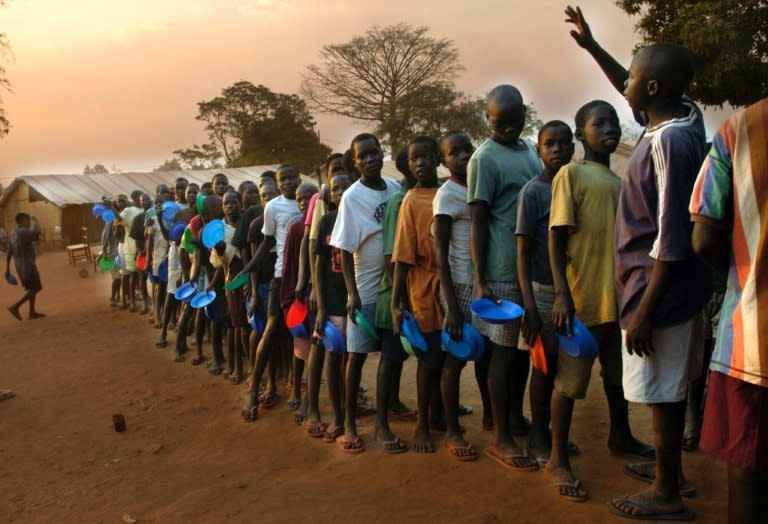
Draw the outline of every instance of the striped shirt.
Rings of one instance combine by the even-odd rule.
[[[727,289],[722,308],[715,347],[711,363],[711,369],[752,384],[768,388],[768,298],[768,97],[729,118],[722,126],[713,140],[712,148],[699,173],[690,204],[692,220],[719,226],[731,233],[731,255]]]
[[[695,179],[706,153],[704,131],[701,113],[693,103],[686,103],[688,114],[680,118],[671,119],[645,131],[628,162],[620,194],[614,231],[616,287],[619,298],[620,320],[622,327],[626,330],[648,286],[655,263],[661,261],[670,263],[671,278],[653,313],[652,323],[656,329],[684,323],[699,312],[711,295],[711,274],[709,268],[693,254],[690,241],[692,228],[688,207]]]

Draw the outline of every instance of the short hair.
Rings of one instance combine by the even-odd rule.
[[[143,191],[139,189],[136,189],[131,192],[131,199],[134,200],[135,200],[140,197],[143,193]]]
[[[487,103],[505,107],[513,105],[518,105],[523,106],[524,104],[522,95],[517,87],[507,84],[502,84],[493,88],[487,95]]]
[[[223,177],[227,180],[227,184],[229,181],[228,177],[225,173],[221,172],[218,172],[213,175],[211,179],[211,184],[217,177],[221,176]]]
[[[354,155],[351,148],[346,150],[343,156],[343,162],[345,170],[350,176],[354,180],[359,179],[361,175],[360,174],[355,164]]]
[[[327,157],[327,158],[324,165],[324,170],[327,177],[328,171],[328,170],[332,164],[335,159],[341,159],[343,164],[343,160],[344,156],[342,153],[333,153]]]
[[[271,179],[275,180],[276,178],[276,172],[272,170],[268,170],[263,172],[259,175],[260,180],[261,179]]]
[[[278,173],[285,170],[292,170],[296,172],[296,173],[300,175],[300,172],[298,168],[292,164],[286,163],[287,164],[283,164],[279,165],[276,171]]]
[[[200,187],[200,191],[203,192],[204,192],[207,190],[212,190],[212,183],[210,182],[204,182]]]
[[[650,79],[659,80],[665,95],[670,96],[681,96],[693,79],[694,71],[693,60],[690,52],[682,46],[672,43],[655,43],[641,49],[638,54],[645,62]]]
[[[15,221],[17,225],[21,225],[22,222],[26,220],[30,220],[30,215],[26,213],[22,212],[20,212],[15,215]]]
[[[540,129],[538,133],[537,141],[540,142],[543,134],[546,130],[554,128],[564,128],[567,130],[570,141],[573,139],[573,133],[569,125],[565,122],[561,120],[552,120],[545,123]]]
[[[224,194],[224,196],[225,196],[230,193],[234,194],[241,206],[242,204],[242,199],[240,193],[233,188],[229,188]],[[222,201],[223,203],[223,198]]]
[[[303,182],[298,186],[297,190],[297,194],[301,191],[308,191],[312,194],[318,193],[318,189],[317,185],[311,182]]]
[[[414,176],[410,170],[408,162],[408,146],[403,146],[400,150],[397,155],[395,163],[397,170],[407,178],[414,179]]]
[[[184,177],[179,177],[174,181],[174,185],[181,183],[188,185],[189,183],[188,179]]]
[[[577,112],[575,116],[575,125],[577,129],[582,129],[585,127],[590,114],[593,109],[600,106],[606,106],[616,113],[615,108],[609,103],[603,100],[593,100],[583,105]]]
[[[425,144],[429,146],[433,153],[435,159],[439,164],[441,156],[438,143],[434,138],[424,135],[419,136],[415,137],[408,142],[407,148],[409,148],[413,145],[418,144]]]
[[[192,187],[193,187],[199,191],[200,190],[200,186],[196,183],[194,182],[190,182],[192,183],[188,183],[187,188],[188,189]]]
[[[374,135],[366,132],[367,133],[361,133],[357,135],[353,138],[351,142],[350,149],[354,151],[355,145],[360,142],[366,140],[373,140],[376,144],[379,149],[381,149],[381,145],[378,138]]]

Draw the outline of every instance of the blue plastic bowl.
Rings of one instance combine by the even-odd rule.
[[[308,331],[304,323],[302,323],[288,329],[292,336],[296,338],[309,338]]]
[[[322,340],[325,349],[332,353],[339,354],[346,352],[346,343],[344,337],[335,325],[330,320],[326,320],[324,327],[324,330]]]
[[[111,209],[106,209],[100,216],[101,219],[106,223],[112,223],[116,218],[115,214],[114,213]]]
[[[147,276],[150,283],[154,284],[156,281],[156,279],[152,271],[148,271]]]
[[[498,304],[486,298],[473,301],[470,306],[471,311],[479,318],[487,322],[498,324],[514,320],[521,317],[524,311],[522,307],[515,303],[507,300],[501,300]]]
[[[157,276],[159,281],[162,282],[167,283],[169,278],[168,263],[167,257],[160,265],[158,268],[158,274]]]
[[[206,307],[214,301],[216,297],[216,292],[212,290],[207,292],[203,291],[198,292],[192,299],[189,304],[194,308],[198,309]]]
[[[225,226],[223,222],[217,218],[211,221],[203,228],[201,236],[202,242],[205,247],[212,250],[216,244],[224,239]]]
[[[468,323],[464,323],[463,328],[463,339],[459,341],[452,339],[445,329],[442,330],[441,337],[442,343],[448,353],[460,360],[467,361],[480,359],[485,351],[485,344],[481,333],[475,327]]]
[[[168,238],[172,241],[179,242],[187,225],[183,222],[177,222],[172,226],[168,232]]]
[[[410,344],[413,347],[423,352],[427,352],[427,343],[419,329],[416,319],[409,310],[404,310],[404,316],[401,327],[403,334]]]
[[[8,274],[6,278],[7,283],[14,286],[18,285],[18,281],[16,277],[12,274]]]
[[[171,201],[162,203],[162,218],[167,222],[172,222],[180,209],[178,203]]]
[[[104,212],[108,209],[104,204],[98,203],[92,207],[92,212],[93,216],[97,217],[101,217]]]
[[[114,260],[115,264],[115,267],[118,269],[123,269],[123,262],[120,256],[118,256],[120,255],[116,256]]]
[[[574,317],[572,328],[572,336],[559,335],[559,339],[560,345],[566,353],[575,357],[587,359],[593,359],[597,357],[599,353],[599,348],[596,340],[587,327],[580,321]]]
[[[195,296],[197,287],[195,283],[191,282],[186,282],[188,283],[184,283],[177,288],[174,295],[176,299],[185,303],[189,304],[194,296]]]
[[[212,303],[204,307],[204,312],[207,318],[211,321],[216,324],[220,323],[224,320],[224,316],[221,311],[220,308],[215,305],[215,303]]]

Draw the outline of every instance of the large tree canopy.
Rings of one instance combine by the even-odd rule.
[[[330,149],[321,143],[314,129],[315,123],[303,100],[299,96],[272,92],[269,88],[243,80],[223,89],[221,95],[210,100],[199,102],[197,119],[206,123],[205,129],[208,133],[209,143],[174,151],[180,163],[192,169],[217,167],[221,159],[227,167],[241,166],[257,163],[278,163],[291,162],[304,171],[311,170],[325,159]]]
[[[321,51],[321,63],[307,66],[300,91],[313,109],[342,115],[376,125],[376,130],[394,151],[399,148],[413,132],[428,131],[436,122],[438,108],[447,113],[453,108],[463,111],[468,109],[466,98],[455,90],[453,80],[463,68],[459,62],[459,53],[452,40],[429,37],[427,27],[414,27],[404,23],[385,27],[373,26],[363,35],[341,44],[324,45]],[[440,115],[441,120],[449,117]],[[420,128],[420,121],[426,128]]]
[[[636,26],[645,44],[664,41],[677,43],[689,49],[694,55],[696,63],[696,76],[688,94],[706,105],[721,105],[726,102],[736,106],[748,105],[768,95],[768,0],[617,0],[616,4],[629,14],[641,16]]]

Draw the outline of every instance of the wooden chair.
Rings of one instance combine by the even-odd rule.
[[[81,236],[82,243],[70,245],[65,248],[69,258],[69,263],[74,266],[78,261],[83,260],[95,266],[95,260],[91,252],[87,227],[82,227],[81,230],[82,235]]]

